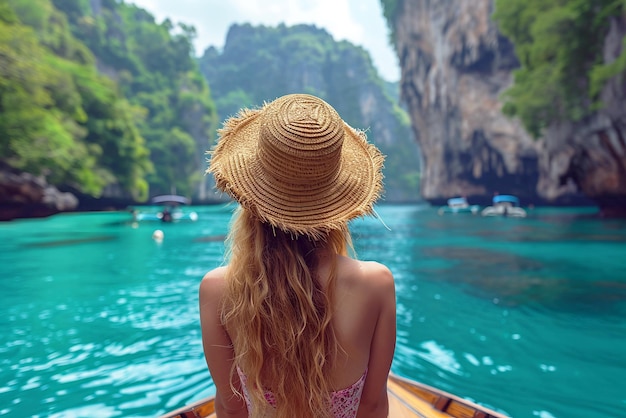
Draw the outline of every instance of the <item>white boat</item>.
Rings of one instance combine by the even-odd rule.
[[[519,206],[519,200],[516,196],[508,195],[497,195],[492,198],[493,205],[489,206],[482,210],[481,215],[484,216],[494,216],[517,217],[527,217],[527,212]]]
[[[440,215],[447,213],[470,213],[475,214],[480,211],[480,205],[469,205],[465,197],[456,197],[448,199],[447,206],[443,206],[439,208],[438,213]]]

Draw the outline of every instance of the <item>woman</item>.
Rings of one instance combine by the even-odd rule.
[[[209,172],[214,175],[217,186],[239,202],[227,241],[229,249],[229,264],[206,273],[200,287],[200,311],[204,352],[216,389],[217,418],[270,416],[279,418],[342,417],[386,417],[388,412],[386,384],[395,346],[395,294],[393,278],[388,268],[378,263],[361,261],[350,257],[351,241],[347,223],[354,218],[373,213],[373,205],[381,193],[383,157],[362,133],[348,126],[331,106],[317,97],[299,94],[283,96],[257,110],[244,110],[237,116],[226,121],[211,157]]]

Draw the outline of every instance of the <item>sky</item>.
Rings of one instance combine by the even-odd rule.
[[[128,3],[133,3],[153,14],[159,23],[168,17],[175,23],[180,22],[194,26],[197,32],[197,38],[195,42],[196,54],[201,55],[208,46],[223,47],[228,29],[233,23],[273,26],[283,23],[289,26],[297,24],[312,24],[327,31],[337,41],[346,40],[367,50],[372,58],[374,64],[382,78],[388,81],[398,81],[400,77],[398,59],[389,42],[389,30],[383,15],[380,0],[127,0]]]

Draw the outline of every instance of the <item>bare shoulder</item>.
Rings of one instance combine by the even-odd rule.
[[[395,293],[395,288],[394,279],[392,273],[388,267],[381,263],[373,261],[363,261],[345,257],[339,265],[343,265],[344,276],[348,282],[353,291],[355,287],[371,294],[381,296],[381,293]]]
[[[387,288],[394,288],[394,279],[391,270],[385,265],[381,263],[373,261],[357,261],[361,274],[361,279],[367,283],[375,290],[381,290]]]
[[[357,261],[360,265],[361,269],[366,276],[371,278],[376,281],[387,282],[394,279],[389,268],[385,265],[381,263],[374,261]]]
[[[223,281],[227,270],[228,266],[221,266],[207,272],[203,278],[203,282],[207,281],[208,282]]]
[[[225,285],[225,275],[227,270],[227,266],[221,266],[207,272],[200,283],[199,291],[201,300],[220,300],[223,293]]]
[[[390,269],[383,264],[372,261],[362,261],[363,267],[363,273],[369,286],[370,293],[374,299],[378,301],[385,310],[393,306],[395,310],[395,284],[393,275]]]

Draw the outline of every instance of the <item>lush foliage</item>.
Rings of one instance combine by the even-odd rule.
[[[95,66],[95,59],[89,50],[71,35],[66,18],[47,0],[1,0],[0,5],[0,128],[0,159],[16,168],[46,177],[52,184],[63,184],[94,195],[99,195],[105,186],[114,184],[137,199],[145,198],[147,194],[145,176],[152,168],[144,142],[132,119],[134,110],[117,91],[114,83],[99,74]]]
[[[153,16],[144,10],[133,5],[111,0],[102,0],[99,10],[90,10],[89,0],[53,0],[56,5],[64,10],[69,16],[73,31],[98,57],[102,71],[117,81],[120,90],[132,104],[142,111],[135,118],[135,123],[146,141],[155,171],[149,178],[151,194],[176,192],[181,194],[190,195],[194,193],[194,186],[199,183],[205,164],[204,152],[210,147],[210,138],[217,123],[216,115],[207,84],[198,69],[192,53],[192,43],[195,36],[195,28],[182,24],[174,25],[169,19],[157,25]]]
[[[540,136],[544,128],[554,122],[581,119],[598,107],[597,95],[609,78],[618,74],[624,74],[626,69],[626,44],[617,60],[612,63],[603,62],[603,43],[607,34],[610,18],[624,16],[626,9],[626,0],[496,0],[496,9],[494,17],[500,29],[514,44],[521,66],[514,74],[514,84],[505,94],[504,113],[518,116],[532,135]]]
[[[345,120],[354,127],[368,128],[368,138],[379,146],[387,156],[385,167],[387,197],[391,199],[417,199],[419,187],[419,157],[416,143],[410,129],[410,123],[407,115],[398,105],[398,85],[388,86],[378,75],[367,52],[362,48],[345,41],[337,42],[324,30],[308,25],[267,27],[245,24],[231,26],[223,52],[210,47],[200,59],[200,68],[210,84],[220,119],[236,114],[241,107],[257,106],[287,93],[311,93],[323,98],[336,108]],[[389,95],[390,88],[396,91],[396,97]]]
[[[191,47],[195,32],[193,28],[182,24],[175,26],[168,20],[158,25],[151,15],[135,6],[114,0],[0,0],[0,160],[16,168],[46,177],[50,183],[97,196],[104,191],[110,196],[146,199],[149,194],[176,192],[190,196],[201,179],[205,163],[204,152],[210,147],[210,137],[218,122],[206,81],[199,71]]]

